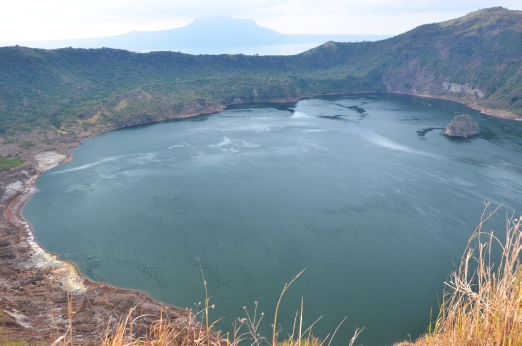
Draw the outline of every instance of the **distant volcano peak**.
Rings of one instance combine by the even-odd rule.
[[[234,18],[227,16],[212,16],[208,17],[198,17],[193,20],[188,26],[212,26],[217,25],[215,26],[232,25],[243,25],[241,26],[247,25],[251,27],[258,27],[258,26],[254,19],[246,19]]]
[[[133,30],[121,35],[94,38],[72,39],[36,42],[11,42],[10,45],[17,44],[36,47],[47,48],[75,47],[90,48],[108,47],[139,51],[156,50],[180,50],[193,48],[232,47],[242,47],[272,45],[312,43],[319,43],[332,40],[338,42],[368,39],[372,40],[384,38],[388,36],[324,35],[297,35],[281,34],[274,30],[258,25],[254,19],[233,18],[229,16],[196,17],[190,24],[181,27],[156,31],[139,31]]]

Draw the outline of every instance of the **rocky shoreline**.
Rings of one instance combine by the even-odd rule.
[[[136,315],[146,315],[140,319],[141,328],[134,329],[144,333],[153,321],[157,320],[161,314],[182,325],[196,325],[197,323],[186,309],[177,308],[154,300],[141,292],[117,288],[103,283],[95,283],[81,277],[74,265],[60,260],[57,256],[46,252],[35,240],[30,224],[21,215],[21,210],[24,204],[37,190],[34,183],[41,173],[73,158],[69,151],[80,145],[83,139],[93,137],[112,128],[96,129],[55,148],[35,147],[24,153],[25,165],[0,174],[0,336],[31,342],[52,342],[65,333],[69,325],[68,317],[68,301],[72,298],[73,312],[73,326],[75,342],[80,345],[97,343],[106,332],[109,325],[116,323],[134,307],[139,306],[135,311]],[[497,110],[489,115],[510,119],[518,118]],[[201,114],[190,114],[182,117],[196,116]],[[292,103],[298,100],[287,100]]]
[[[73,316],[72,323],[75,343],[80,345],[98,343],[109,327],[127,315],[132,308],[136,307],[135,316],[144,315],[140,319],[141,329],[134,329],[141,333],[145,333],[152,322],[158,319],[161,314],[180,324],[196,323],[187,311],[155,301],[141,292],[116,288],[103,283],[95,283],[81,277],[73,264],[59,260],[56,256],[45,251],[35,240],[30,224],[22,218],[20,213],[24,204],[37,190],[33,184],[43,171],[30,166],[7,174],[0,178],[4,184],[8,182],[7,186],[14,184],[18,187],[16,193],[5,193],[10,189],[4,189],[1,206],[0,229],[0,327],[2,336],[34,343],[39,342],[51,343],[66,332],[69,326],[68,315],[68,301],[71,299]],[[48,169],[70,158],[53,152],[46,152],[56,157],[65,158],[45,167]]]

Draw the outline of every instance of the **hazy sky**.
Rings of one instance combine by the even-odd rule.
[[[133,30],[155,30],[168,29],[185,25],[200,16],[229,16],[237,18],[253,18],[259,25],[273,29],[281,33],[328,33],[351,34],[399,34],[421,24],[436,22],[454,18],[481,8],[501,6],[522,11],[522,0],[505,0],[501,2],[491,0],[320,0],[145,0],[3,0],[0,5],[0,41],[38,40],[105,36],[120,34]]]

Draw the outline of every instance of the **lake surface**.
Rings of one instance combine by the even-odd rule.
[[[22,213],[34,226],[37,240],[47,249],[76,264],[81,272],[91,279],[148,292],[152,297],[185,308],[205,299],[199,262],[207,279],[212,303],[217,304],[210,317],[223,319],[219,327],[226,331],[234,320],[244,316],[243,305],[253,310],[255,300],[266,315],[264,334],[268,336],[273,311],[284,283],[306,268],[283,299],[279,320],[287,333],[291,331],[294,315],[303,296],[305,323],[324,316],[313,329],[319,337],[332,332],[344,316],[348,316],[333,344],[346,344],[356,326],[366,327],[358,340],[365,345],[382,345],[422,334],[430,322],[430,308],[436,310],[446,277],[458,262],[468,238],[479,221],[485,201],[504,205],[486,227],[504,233],[506,212],[522,211],[522,123],[493,118],[453,102],[397,95],[352,95],[309,99],[289,104],[256,104],[233,106],[218,114],[108,132],[87,141],[74,152],[74,160],[43,174],[36,183],[40,191],[25,206]],[[443,137],[440,132],[455,114],[467,113],[480,123],[481,135],[476,139],[454,139]]]

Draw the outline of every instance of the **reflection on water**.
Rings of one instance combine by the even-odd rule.
[[[430,308],[436,308],[447,275],[459,259],[468,237],[478,222],[485,201],[504,205],[488,228],[503,231],[505,211],[522,210],[519,194],[522,183],[522,123],[492,118],[452,102],[393,95],[358,95],[317,98],[290,104],[257,104],[232,106],[220,114],[114,131],[86,141],[74,153],[74,160],[45,173],[37,182],[40,192],[23,208],[24,215],[33,223],[38,241],[62,258],[76,262],[83,273],[93,279],[146,291],[159,300],[185,307],[202,300],[204,295],[197,257],[201,262],[215,306],[214,318],[224,317],[218,328],[228,331],[232,322],[243,315],[242,307],[257,300],[269,321],[282,286],[303,269],[307,270],[284,297],[280,319],[287,331],[292,326],[294,314],[304,295],[307,324],[324,315],[314,332],[322,337],[333,330],[345,315],[349,316],[335,339],[339,343],[348,341],[356,326],[367,327],[358,340],[365,345],[381,345],[422,334],[429,323]],[[448,139],[439,132],[458,113],[470,113],[480,124],[483,135],[470,139]],[[261,332],[269,334],[269,322]]]

